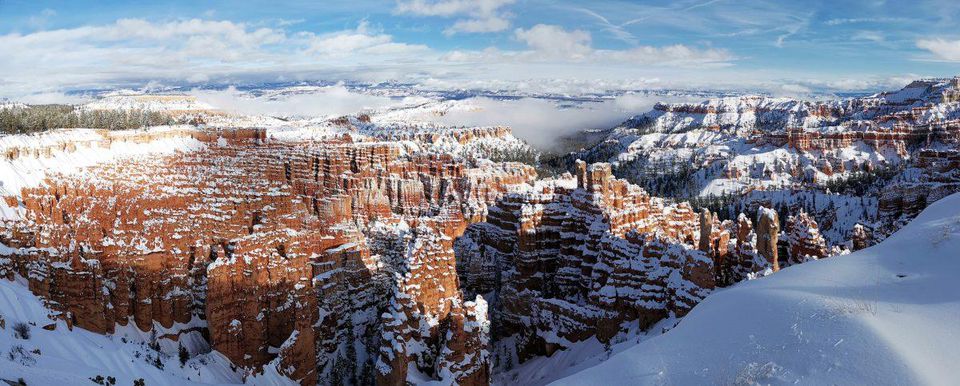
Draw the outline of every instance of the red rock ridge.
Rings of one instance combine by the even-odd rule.
[[[450,346],[481,352],[486,341],[477,308],[483,299],[465,302],[460,295],[451,241],[472,221],[483,220],[486,207],[512,185],[529,182],[535,176],[531,167],[510,163],[486,165],[481,173],[446,155],[409,154],[391,143],[337,141],[289,143],[268,141],[261,130],[189,134],[209,143],[206,149],[195,152],[98,165],[83,177],[51,176],[46,186],[24,189],[21,198],[27,214],[24,221],[2,223],[1,242],[18,250],[0,268],[0,272],[11,279],[16,273],[27,278],[30,286],[67,324],[106,334],[132,321],[144,332],[157,325],[182,331],[199,331],[208,336],[211,346],[251,373],[269,364],[305,385],[330,381],[338,362],[352,350],[367,358],[352,375],[374,376],[373,364],[380,349],[379,338],[354,345],[359,336],[376,335],[391,328],[379,319],[393,297],[410,299],[408,318],[442,321],[433,328],[413,333],[430,351],[401,357],[403,372],[411,361],[427,375],[447,374],[482,384],[488,375],[484,356],[457,357],[470,351],[442,355]]]

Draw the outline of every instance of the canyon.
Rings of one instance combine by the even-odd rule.
[[[245,374],[255,376],[267,367],[302,384],[352,383],[402,384],[412,377],[428,377],[458,384],[487,384],[491,375],[492,336],[520,336],[513,356],[520,361],[560,349],[593,336],[609,341],[628,320],[646,327],[666,317],[681,317],[714,288],[719,270],[757,272],[771,261],[758,258],[751,241],[730,239],[732,225],[711,220],[701,248],[696,248],[702,221],[688,204],[669,204],[612,175],[609,164],[579,165],[577,175],[537,182],[534,168],[520,163],[480,161],[473,168],[447,155],[412,152],[410,145],[341,133],[319,140],[281,142],[262,129],[180,129],[115,138],[31,148],[7,147],[7,160],[75,152],[77,147],[111,147],[176,138],[190,147],[174,154],[150,154],[87,166],[78,174],[50,172],[42,185],[23,187],[20,195],[7,197],[4,204],[13,215],[4,220],[0,240],[7,248],[0,275],[11,280],[20,277],[49,308],[51,320],[43,329],[80,328],[109,336],[127,324],[156,335],[151,339],[188,342],[190,356],[218,351]],[[728,254],[728,243],[740,246]]]
[[[315,120],[288,120],[227,114],[188,98],[144,96],[92,105],[87,108],[156,108],[195,124],[121,131],[75,129],[1,137],[0,278],[23,284],[48,310],[40,329],[57,333],[79,329],[111,337],[137,335],[156,352],[137,361],[174,362],[179,353],[183,366],[222,365],[225,379],[261,383],[404,385],[410,383],[481,385],[504,381],[497,374],[595,342],[608,347],[635,335],[668,332],[717,290],[811,261],[837,259],[885,240],[934,202],[960,190],[958,80],[918,81],[897,92],[835,102],[806,102],[760,97],[727,98],[695,104],[660,105],[612,130],[603,142],[564,156],[570,167],[552,177],[538,174],[538,153],[504,127],[449,127],[417,119],[464,107],[450,101]],[[884,172],[858,193],[853,180]],[[669,190],[663,183],[680,179],[694,184]],[[728,198],[719,205],[703,201],[718,194]],[[694,165],[679,175],[677,164]]]
[[[883,239],[912,219],[927,205],[960,189],[960,180],[949,166],[957,157],[960,140],[960,108],[956,100],[960,87],[960,78],[917,80],[899,90],[840,100],[812,101],[756,96],[717,98],[698,103],[658,103],[651,111],[635,116],[608,132],[603,141],[566,156],[563,162],[571,167],[576,159],[611,163],[615,175],[644,187],[651,194],[701,202],[727,219],[734,220],[739,212],[754,212],[760,206],[777,208],[784,216],[810,214],[816,221],[829,249],[849,249],[850,234],[856,226],[872,231],[874,240]]]

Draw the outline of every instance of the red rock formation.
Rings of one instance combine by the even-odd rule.
[[[771,265],[774,271],[778,271],[780,267],[778,259],[778,244],[780,229],[778,214],[772,209],[760,207],[758,213],[758,224],[756,229],[757,239],[756,247],[759,254],[765,258],[767,262]]]
[[[828,251],[825,240],[820,233],[816,221],[805,212],[801,210],[799,213],[788,217],[786,225],[786,236],[790,260],[790,264],[798,264],[811,259],[817,259],[822,258],[828,255]]]
[[[461,162],[443,154],[408,154],[395,144],[379,142],[353,142],[348,137],[320,142],[285,143],[268,140],[263,131],[187,132],[210,145],[203,150],[172,156],[146,157],[91,167],[82,178],[53,175],[46,186],[24,189],[18,203],[27,208],[24,221],[0,223],[0,241],[18,251],[0,262],[0,274],[26,276],[30,286],[67,323],[105,334],[132,321],[144,332],[158,325],[175,332],[199,331],[209,335],[211,346],[251,373],[275,364],[279,372],[305,384],[327,382],[348,341],[381,331],[379,313],[397,290],[409,298],[409,319],[448,321],[410,337],[424,341],[429,353],[410,352],[396,359],[397,371],[406,371],[408,361],[430,376],[442,370],[480,383],[487,378],[485,357],[473,355],[469,361],[442,353],[445,346],[481,349],[484,330],[472,327],[483,318],[475,304],[461,299],[452,248],[453,238],[463,232],[469,222],[483,220],[486,206],[505,192],[508,186],[530,181],[535,176],[531,167],[518,164],[485,164],[484,170],[467,168]],[[354,348],[374,354],[381,350],[380,339],[366,339]],[[369,360],[371,378],[376,354]],[[454,336],[441,345],[440,337]],[[395,381],[405,382],[403,373]]]
[[[449,333],[444,336],[436,372],[441,380],[450,381],[454,384],[461,385],[488,385],[490,380],[490,367],[489,334],[490,324],[487,318],[488,313],[486,301],[479,295],[474,300],[466,302],[461,306],[459,302],[455,302],[447,321]]]
[[[700,228],[698,249],[704,252],[710,257],[713,262],[715,273],[715,281],[719,284],[730,284],[728,266],[733,262],[727,262],[729,252],[728,249],[730,241],[730,232],[725,229],[720,222],[716,214],[711,214],[709,210],[704,209],[700,216]]]
[[[757,248],[757,243],[758,235],[754,232],[752,223],[747,216],[742,213],[738,215],[737,224],[737,234],[733,256],[725,271],[729,282],[735,282],[743,280],[747,278],[749,274],[759,272],[768,267],[772,268],[772,264],[767,261],[765,257],[760,254]]]
[[[540,354],[546,354],[595,335],[604,342],[620,331],[623,322],[636,320],[645,327],[671,314],[683,315],[716,285],[713,261],[694,247],[698,228],[697,217],[687,204],[667,205],[660,199],[651,197],[638,187],[613,177],[608,164],[587,165],[578,161],[576,180],[565,179],[539,184],[527,192],[507,195],[489,211],[487,222],[472,225],[457,242],[458,268],[464,288],[473,293],[496,291],[501,307],[496,310],[498,323],[494,328],[500,336],[515,336],[521,360]]]
[[[872,245],[872,231],[868,230],[867,228],[860,224],[856,224],[853,229],[852,234],[852,251],[864,249]]]
[[[878,209],[881,226],[874,230],[882,237],[891,233],[916,216],[929,204],[960,190],[960,150],[923,150],[918,153],[915,165],[916,169],[911,175],[915,178],[906,178],[896,181],[882,190],[879,198]]]

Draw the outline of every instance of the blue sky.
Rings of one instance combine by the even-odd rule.
[[[759,87],[797,93],[807,90],[864,90],[894,87],[913,77],[960,75],[960,2],[954,0],[902,1],[746,1],[724,0],[650,1],[443,0],[323,1],[36,1],[0,0],[0,50],[17,54],[0,56],[0,85],[6,94],[23,94],[142,82],[176,83],[241,82],[267,80],[399,80],[446,87],[478,87],[560,80],[643,87]]]

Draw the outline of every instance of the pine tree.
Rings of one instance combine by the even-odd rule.
[[[362,386],[376,386],[376,378],[374,361],[372,356],[368,356],[367,360],[366,360],[358,379],[357,385]]]
[[[329,376],[329,385],[344,385],[343,381],[344,379],[342,367],[339,363],[340,361],[338,356],[335,361],[331,363],[332,367],[331,372]]]
[[[347,317],[344,328],[346,329],[346,339],[343,360],[340,367],[343,368],[344,373],[342,379],[352,384],[358,384],[357,369],[357,359],[355,343],[356,338],[352,322],[350,317]]]
[[[186,363],[189,358],[189,353],[186,349],[182,344],[182,342],[180,342],[178,348],[178,354],[181,365],[181,367],[184,367]]]

